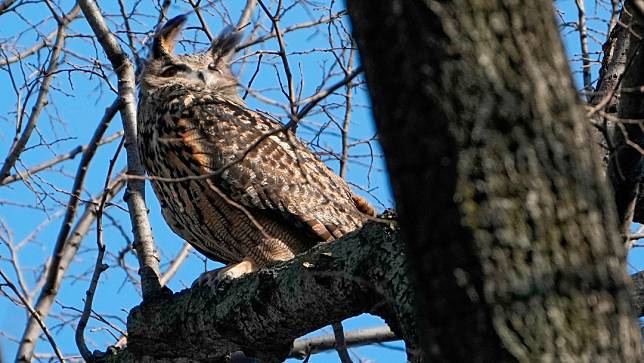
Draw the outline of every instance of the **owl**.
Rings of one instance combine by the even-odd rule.
[[[213,41],[210,49],[202,53],[186,55],[173,54],[176,39],[187,17],[179,16],[169,21],[154,36],[150,57],[142,68],[138,112],[138,146],[143,163],[161,207],[163,217],[173,231],[208,258],[228,265],[213,272],[215,281],[227,278],[235,278],[258,269],[273,261],[287,260],[319,243],[333,240],[361,227],[373,210],[362,198],[353,195],[345,181],[334,173],[288,129],[265,114],[248,109],[238,93],[238,84],[228,64],[241,38],[236,31],[225,31]]]

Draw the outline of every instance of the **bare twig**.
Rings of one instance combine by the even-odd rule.
[[[18,62],[34,54],[43,48],[51,46],[51,43],[57,35],[58,31],[54,30],[39,42],[35,44],[31,47],[25,50],[14,56],[10,57],[0,60],[0,66],[5,66],[12,63]],[[67,26],[70,22],[77,18],[77,17],[80,12],[80,7],[76,4],[69,12],[62,17],[63,26]],[[1,16],[2,11],[0,11]]]
[[[349,74],[343,79],[330,87],[319,91],[319,92],[314,95],[300,101],[299,103],[302,104],[306,103],[302,108],[297,115],[296,119],[301,119],[323,99],[332,93],[339,88],[346,85],[353,80],[356,76],[360,74],[363,70],[362,66],[358,66],[354,71]]]
[[[202,14],[200,9],[199,6],[200,1],[197,1],[196,3],[192,0],[188,0],[188,1],[192,7],[200,22],[202,29],[210,41],[212,41],[214,37],[213,36],[205,19]]]
[[[159,25],[167,19],[167,13],[171,4],[171,0],[164,0],[160,7],[159,12],[159,14],[157,22]]]
[[[41,171],[48,169],[62,162],[73,159],[79,154],[86,151],[90,146],[88,143],[87,145],[79,146],[64,154],[61,154],[52,159],[38,165],[25,171],[10,175],[1,182],[0,181],[0,186],[9,184],[29,176],[34,175]],[[119,131],[99,141],[97,147],[111,142],[123,136],[123,131]]]
[[[257,0],[247,0],[246,4],[238,21],[236,26],[238,30],[239,29],[243,28],[250,20],[250,18],[256,6],[257,2]]]
[[[344,179],[346,176],[349,153],[349,144],[348,146],[349,130],[352,111],[353,89],[353,85],[351,81],[347,81],[345,88],[345,112],[341,132],[342,137],[341,140],[342,144],[340,160],[340,171],[339,175]],[[354,57],[354,51],[351,47],[347,68],[347,72],[352,72]]]
[[[15,139],[10,151],[0,169],[0,180],[4,180],[9,175],[11,170],[20,156],[30,138],[32,133],[36,126],[42,110],[47,103],[47,98],[53,75],[57,68],[60,54],[64,43],[65,35],[64,31],[65,25],[60,24],[57,31],[56,39],[53,51],[50,57],[49,64],[44,76],[37,99],[33,107],[27,123],[20,137]]]
[[[303,23],[287,27],[282,30],[282,34],[286,34],[295,31],[309,28],[314,27],[318,25],[328,23],[333,21],[346,15],[346,10],[343,10],[329,17],[322,18],[318,20]],[[236,49],[236,51],[240,51],[251,46],[265,42],[265,41],[276,37],[276,34],[273,32],[246,42],[239,45]]]
[[[135,64],[140,64],[140,58],[139,53],[136,47],[136,39],[131,27],[129,17],[130,19],[131,14],[127,14],[126,10],[126,6],[123,0],[118,0],[119,8],[120,13],[123,20],[123,22],[128,41],[127,44],[130,49],[131,53],[135,58]]]
[[[15,285],[11,282],[0,268],[0,276],[5,280],[5,284],[12,290],[21,301],[24,306],[26,307],[29,312],[32,319],[36,321],[42,330],[53,349],[56,355],[60,362],[64,362],[64,358],[50,332],[46,325],[42,319],[27,300],[18,290]]]
[[[281,9],[282,1],[279,0],[275,15],[272,15],[269,10],[265,5],[262,0],[257,0],[265,13],[270,20],[273,26],[273,30],[277,39],[279,47],[279,56],[280,56],[287,81],[288,93],[287,95],[289,102],[291,116],[293,123],[293,129],[297,122],[301,118],[297,117],[298,113],[292,74],[286,52],[286,49],[283,37],[279,25],[279,17]]]

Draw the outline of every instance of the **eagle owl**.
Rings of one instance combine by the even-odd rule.
[[[223,32],[204,53],[186,55],[173,55],[175,41],[187,16],[179,16],[167,22],[154,36],[150,57],[142,69],[138,113],[138,145],[143,162],[161,206],[164,218],[173,231],[210,259],[226,263],[226,267],[215,272],[215,279],[232,278],[254,271],[272,261],[289,259],[318,243],[335,239],[360,227],[373,211],[362,199],[353,195],[344,180],[335,174],[289,130],[264,114],[247,109],[238,94],[237,83],[230,70],[228,63],[241,37],[234,31]]]

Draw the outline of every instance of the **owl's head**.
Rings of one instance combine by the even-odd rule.
[[[238,99],[237,82],[230,69],[229,61],[241,39],[241,34],[230,28],[224,30],[218,37],[214,39],[210,48],[206,51],[201,53],[185,55],[177,55],[173,53],[178,35],[186,21],[188,15],[181,15],[170,20],[155,34],[149,59],[145,63],[141,75],[141,90],[143,94],[152,92],[156,89],[179,84],[185,88],[203,91],[211,91],[219,93],[225,97]]]

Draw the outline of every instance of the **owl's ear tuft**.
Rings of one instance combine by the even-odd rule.
[[[187,19],[187,14],[183,14],[171,19],[161,28],[155,34],[152,46],[152,56],[156,59],[171,54],[175,47],[175,39],[180,33]]]
[[[227,63],[232,55],[234,54],[237,46],[240,42],[242,38],[242,33],[229,26],[225,28],[213,41],[210,50],[215,64]]]

